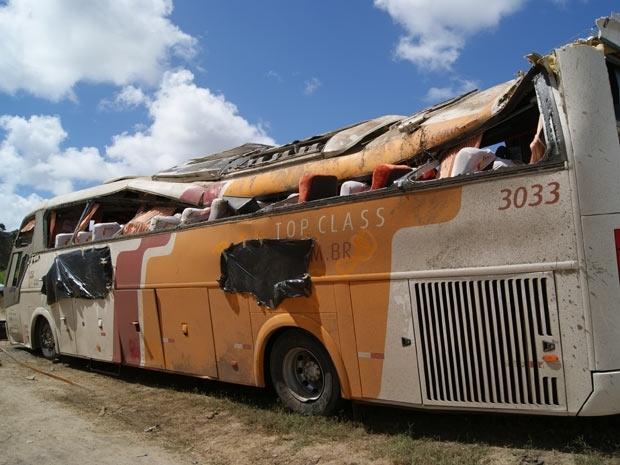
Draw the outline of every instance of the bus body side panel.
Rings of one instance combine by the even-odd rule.
[[[145,284],[146,265],[151,257],[170,254],[174,243],[172,234],[161,234],[116,242],[111,244],[112,259],[115,267],[114,300],[114,362],[159,369],[165,366],[162,343],[161,322],[154,287]]]
[[[211,310],[209,304],[208,291],[204,288],[166,288],[158,289],[156,294],[160,313],[162,339],[163,343],[166,369],[175,372],[217,378],[218,374],[215,359],[215,353],[211,320]]]
[[[586,324],[591,327],[594,357],[591,363],[591,370],[620,370],[620,365],[617,354],[620,350],[620,340],[617,335],[620,328],[620,289],[616,254],[615,231],[620,228],[620,150],[612,97],[604,57],[599,50],[585,47],[568,47],[558,51],[558,61],[563,78],[562,85],[566,107],[572,110],[567,115],[572,151],[577,190],[576,202],[580,208],[586,266],[587,288],[583,289],[586,306],[588,310]]]
[[[104,299],[88,300],[84,299],[71,299],[73,312],[76,323],[76,352],[78,356],[106,361],[112,361],[113,357],[113,342],[114,338],[113,325],[113,311],[114,305],[112,292],[106,300]]]
[[[392,278],[409,278],[410,308],[391,298],[387,327],[398,328],[398,332],[388,331],[392,353],[402,353],[383,364],[382,394],[390,391],[414,393],[418,388],[424,405],[445,407],[535,410],[566,412],[569,408],[575,413],[591,390],[589,375],[581,370],[588,358],[572,342],[585,340],[585,328],[577,323],[559,330],[558,301],[562,302],[562,312],[577,319],[581,307],[558,284],[577,281],[578,272],[575,230],[567,171],[559,169],[513,176],[473,179],[463,185],[460,211],[450,222],[401,228],[392,239]],[[566,397],[563,359],[575,359],[580,369],[565,375],[579,387],[569,405]],[[406,375],[417,364],[420,378],[418,387],[415,376]],[[408,295],[393,282],[393,296]],[[408,346],[406,330],[415,332],[414,342]],[[399,329],[410,318],[413,328]],[[417,361],[405,352],[417,351]]]
[[[384,325],[386,333],[383,368],[379,380],[380,390],[375,397],[380,400],[415,405],[422,405],[422,394],[420,382],[420,368],[418,364],[417,349],[419,342],[414,330],[418,326],[413,322],[412,302],[407,279],[394,279],[390,285],[389,291],[388,318]]]
[[[250,317],[251,297],[247,295],[225,293],[216,287],[208,289],[211,313],[218,377],[224,381],[250,385],[255,384],[254,363],[254,351],[255,347]]]

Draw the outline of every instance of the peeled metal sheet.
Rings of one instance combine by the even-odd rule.
[[[406,117],[397,115],[387,115],[364,122],[343,130],[337,133],[328,140],[323,150],[323,154],[326,158],[336,156],[351,148],[370,135],[385,127],[401,120]]]

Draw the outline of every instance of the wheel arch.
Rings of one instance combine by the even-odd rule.
[[[28,345],[30,349],[35,350],[40,349],[38,334],[38,326],[44,318],[49,324],[54,337],[56,343],[56,347],[58,347],[59,338],[56,329],[56,325],[54,324],[54,320],[51,314],[47,309],[38,307],[33,313],[31,317],[30,330],[30,344]]]
[[[319,341],[327,351],[337,373],[340,384],[342,398],[351,398],[351,391],[346,368],[342,359],[340,350],[335,341],[326,329],[314,320],[302,315],[281,314],[274,317],[265,322],[258,332],[256,339],[256,349],[254,355],[254,368],[255,382],[257,386],[265,387],[269,376],[268,370],[271,347],[278,336],[287,330],[296,330],[303,331],[311,335]]]

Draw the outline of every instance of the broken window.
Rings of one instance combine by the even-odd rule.
[[[308,270],[310,254],[314,244],[314,239],[287,240],[271,239],[261,240],[257,239],[231,245],[222,252],[220,260],[221,276],[217,282],[224,291],[234,293],[249,293],[256,296],[258,304],[274,309],[286,298],[304,296],[309,296],[311,292],[311,282]]]
[[[19,248],[27,246],[31,244],[33,238],[35,227],[35,218],[34,217],[25,220],[22,227],[19,232],[17,237],[15,241],[15,246]]]
[[[47,273],[43,278],[42,293],[47,296],[47,305],[52,304],[64,298],[74,298],[97,299],[106,297],[112,285],[113,271],[109,246],[82,250],[78,250],[58,255]]]

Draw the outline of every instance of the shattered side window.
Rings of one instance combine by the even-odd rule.
[[[58,255],[47,273],[43,278],[42,293],[47,296],[47,303],[50,305],[64,298],[74,298],[99,299],[107,296],[112,285],[113,271],[109,247],[78,250]]]
[[[15,241],[16,247],[21,248],[30,245],[32,242],[35,226],[35,219],[34,217],[24,221],[22,228],[21,228]]]
[[[221,276],[219,280],[220,288],[227,292],[236,293],[249,293],[256,296],[258,304],[274,309],[286,298],[310,295],[311,283],[308,268],[311,251],[314,245],[314,239],[290,240],[269,239],[259,240],[257,239],[231,245],[222,252],[220,261],[221,271]]]
[[[47,241],[48,249],[59,245],[59,236],[70,234],[74,233],[87,203],[81,203],[72,206],[61,208],[48,212],[46,219],[47,223]]]
[[[547,152],[548,146],[544,131],[542,117],[537,106],[536,106],[533,91],[512,114],[508,114],[501,122],[478,133],[454,146],[450,147],[440,154],[440,161],[436,178],[446,178],[531,164],[542,160]]]

